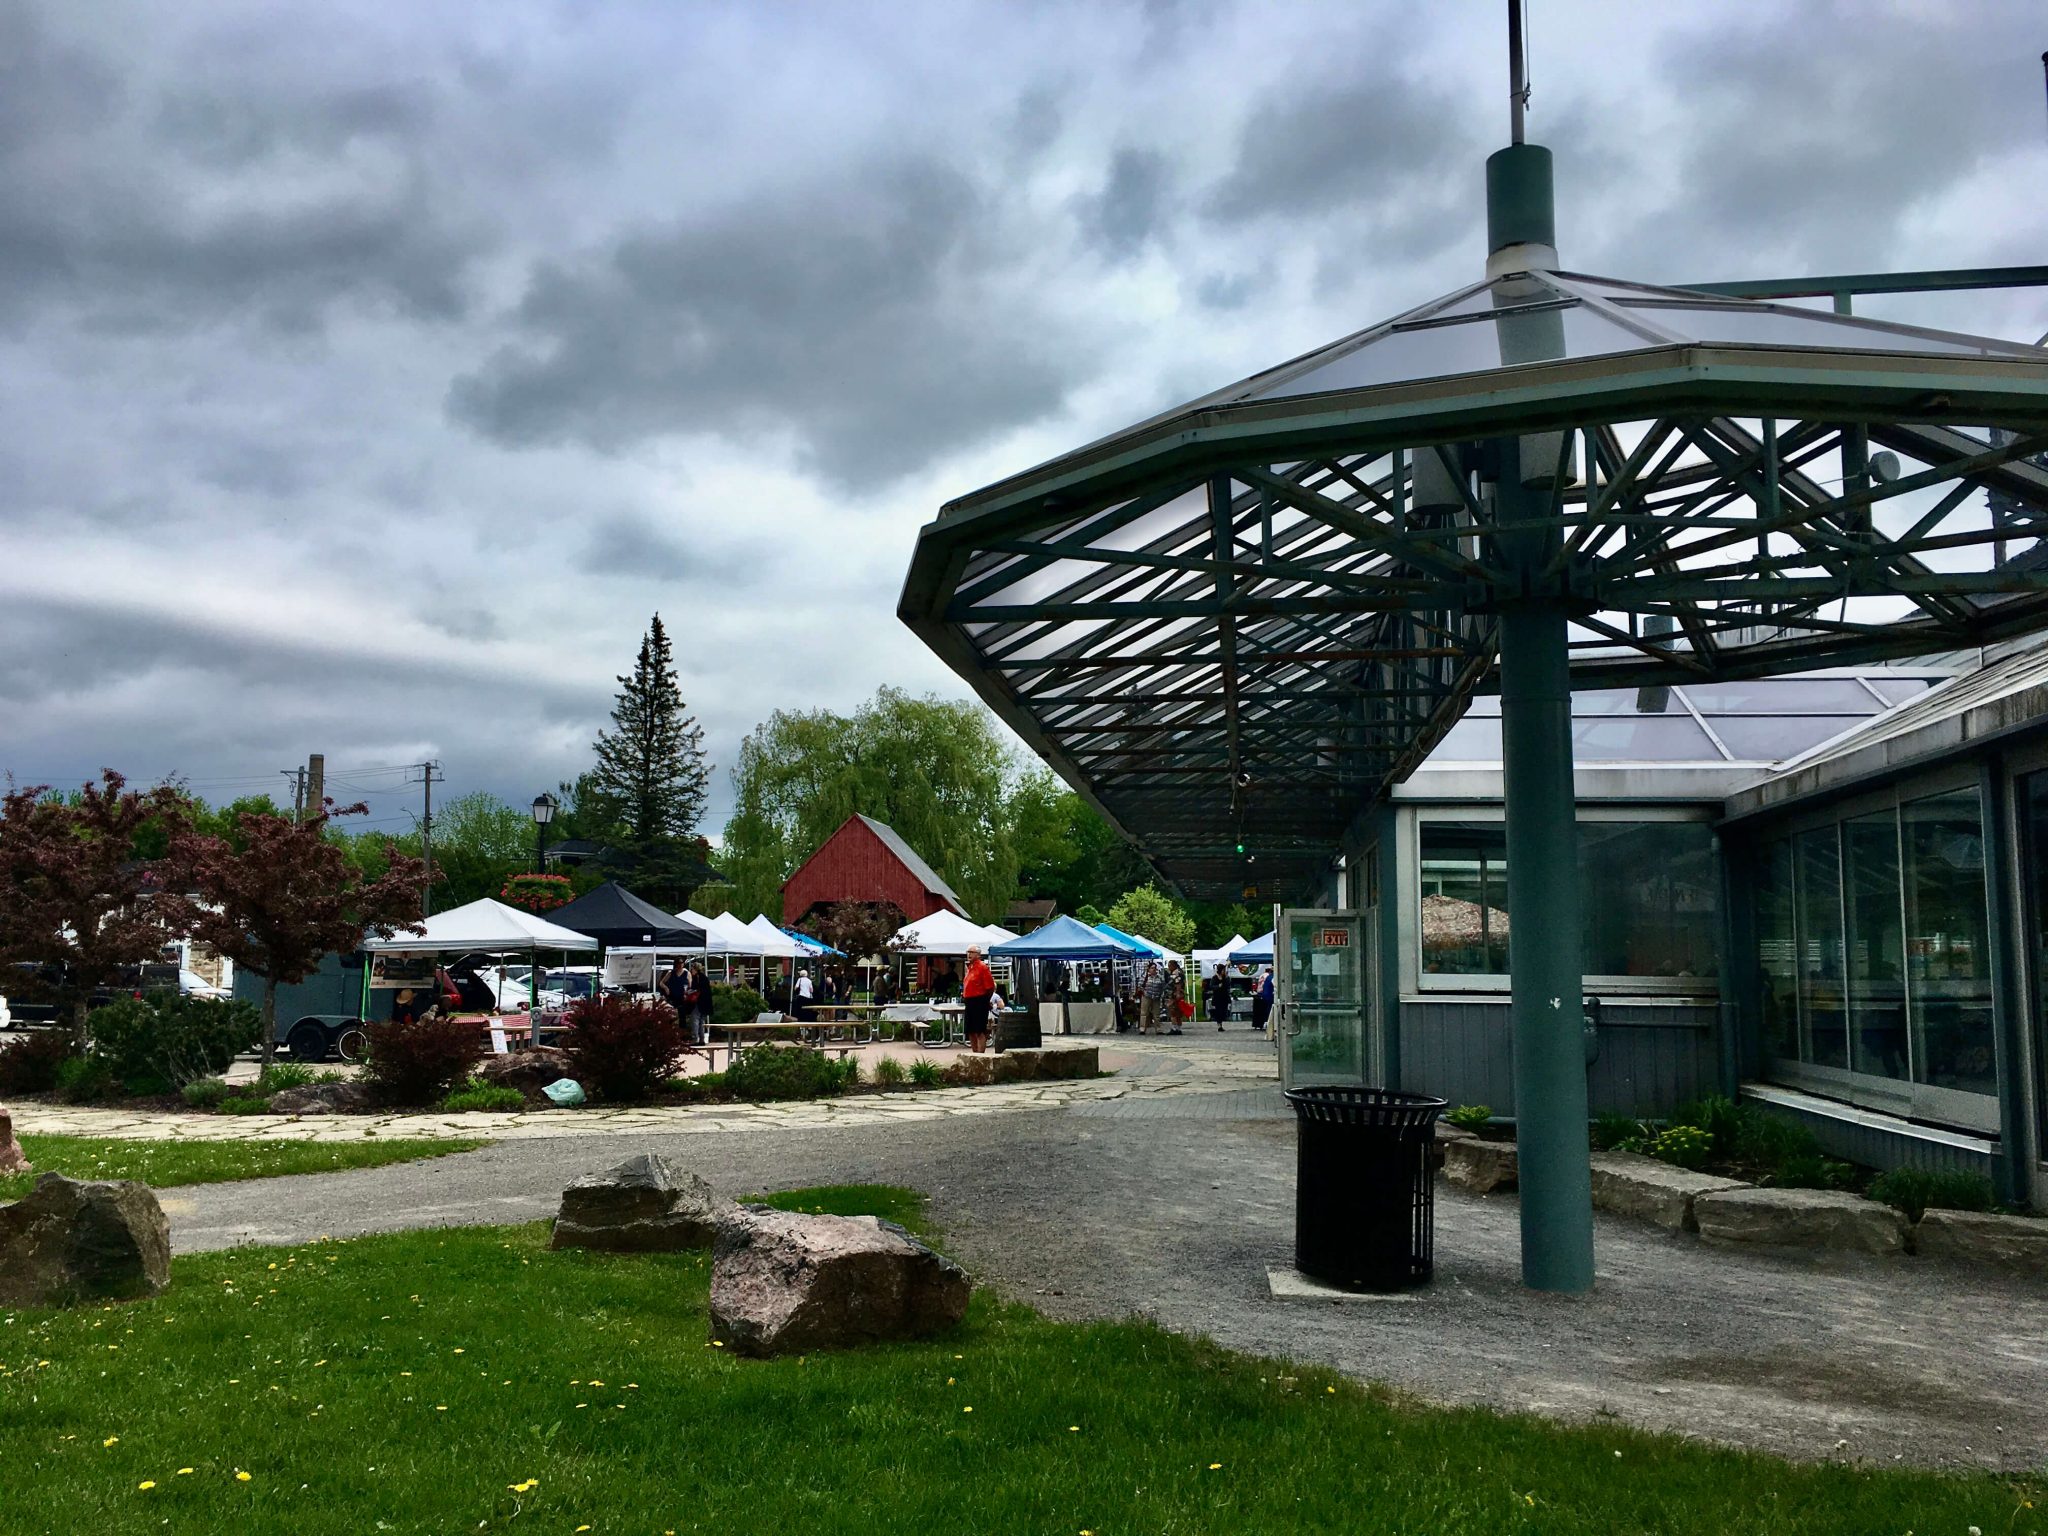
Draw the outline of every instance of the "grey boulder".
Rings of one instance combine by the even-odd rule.
[[[513,1088],[528,1094],[537,1094],[549,1084],[570,1076],[569,1059],[566,1051],[556,1047],[538,1047],[504,1054],[487,1056],[473,1074],[488,1084]]]
[[[161,1292],[169,1282],[170,1250],[168,1224],[157,1198],[148,1187],[136,1181],[77,1181],[46,1172],[23,1200],[0,1207],[0,1306],[50,1306],[145,1297]]]
[[[15,1136],[10,1112],[0,1108],[0,1173],[22,1173],[30,1170],[31,1165],[22,1150]]]
[[[367,1087],[352,1082],[317,1084],[283,1090],[270,1098],[270,1110],[275,1113],[313,1115],[364,1111],[372,1106],[372,1094]]]
[[[1516,1145],[1511,1142],[1491,1142],[1472,1137],[1441,1142],[1445,1177],[1455,1186],[1474,1193],[1485,1194],[1499,1190],[1516,1188],[1518,1181],[1518,1158]]]
[[[790,1213],[759,1206],[734,1207],[720,1223],[714,1252],[710,1296],[711,1338],[745,1355],[766,1356],[934,1335],[957,1326],[965,1315],[971,1287],[966,1273],[894,1224],[874,1218]]]
[[[1920,1255],[1989,1267],[2048,1282],[2048,1220],[2022,1216],[1930,1208],[1913,1229],[1914,1250]]]
[[[1595,1153],[1591,1159],[1591,1203],[1599,1209],[1653,1223],[1673,1232],[1697,1230],[1693,1203],[1702,1194],[1747,1188],[1744,1182],[1686,1170],[1644,1155],[1622,1152]]]
[[[1877,1254],[1902,1254],[1906,1244],[1906,1220],[1899,1211],[1848,1192],[1781,1188],[1744,1188],[1697,1194],[1692,1210],[1702,1239],[1713,1242]]]
[[[565,1189],[551,1239],[553,1249],[584,1248],[620,1252],[666,1252],[710,1247],[717,1231],[720,1204],[710,1186],[694,1173],[679,1175],[662,1157],[652,1154],[637,1156],[606,1171],[581,1177]]]

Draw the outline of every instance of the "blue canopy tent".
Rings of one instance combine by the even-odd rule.
[[[845,957],[842,952],[818,939],[795,929],[784,927],[781,931],[809,951],[820,956]]]
[[[1243,946],[1230,952],[1227,958],[1230,963],[1241,965],[1272,965],[1274,960],[1274,943],[1277,930],[1273,930],[1258,938],[1250,941]]]
[[[1096,931],[1121,943],[1129,953],[1149,959],[1176,959],[1180,958],[1152,942],[1124,932],[1106,923],[1095,925]]]
[[[991,945],[989,956],[1012,961],[1110,961],[1149,958],[1152,950],[1129,937],[1104,928],[1092,927],[1070,916],[1061,915],[1029,934]],[[1061,997],[1061,1034],[1072,1034],[1070,1001],[1062,988]]]

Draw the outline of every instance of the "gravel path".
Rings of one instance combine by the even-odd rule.
[[[1520,1287],[1514,1197],[1475,1198],[1438,1185],[1438,1282],[1406,1300],[1274,1299],[1266,1275],[1291,1257],[1293,1129],[1276,1089],[1237,1082],[1224,1091],[1095,1101],[1039,1111],[714,1135],[639,1134],[510,1142],[425,1164],[171,1191],[165,1198],[179,1251],[441,1224],[519,1221],[549,1215],[569,1178],[643,1150],[660,1152],[732,1194],[825,1182],[894,1181],[927,1191],[949,1248],[979,1278],[1058,1317],[1144,1317],[1251,1352],[1323,1363],[1435,1399],[1579,1418],[1612,1415],[1636,1425],[1803,1456],[2041,1471],[2048,1455],[2048,1298],[2037,1288],[1911,1259],[1799,1261],[1721,1250],[1616,1219],[1598,1218],[1598,1289],[1589,1299],[1538,1295]],[[1217,1044],[1193,1039],[1146,1050],[1131,1075],[1184,1072]]]

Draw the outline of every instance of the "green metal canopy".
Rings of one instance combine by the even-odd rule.
[[[1353,816],[1420,761],[1494,676],[1500,603],[1535,594],[1566,603],[1575,686],[1744,677],[1974,644],[2048,623],[2048,473],[2031,460],[2048,447],[2048,350],[1776,303],[1541,269],[1502,272],[948,504],[921,533],[898,611],[1022,736],[1134,840],[1165,878],[1192,896],[1291,895],[1324,870]],[[1501,439],[1520,440],[1518,481],[1539,498],[1542,560],[1505,559],[1498,507]]]

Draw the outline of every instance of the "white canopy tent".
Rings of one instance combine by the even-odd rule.
[[[948,909],[941,909],[898,930],[894,938],[896,950],[906,954],[963,955],[970,946],[986,950],[992,942],[992,932],[1000,932],[1003,939],[1014,937],[1006,931],[992,930],[969,920]]]
[[[1224,945],[1214,949],[1197,948],[1193,952],[1193,962],[1203,974],[1211,974],[1217,964],[1230,964],[1229,956],[1233,951],[1244,948],[1248,941],[1240,934],[1234,934]]]
[[[479,951],[489,953],[526,950],[593,951],[600,947],[597,940],[489,898],[484,898],[424,919],[424,932],[397,932],[386,938],[367,938],[361,947],[367,951],[419,953]]]
[[[754,946],[746,952],[768,958],[797,959],[815,958],[817,952],[791,938],[763,914],[755,917],[746,927]]]

